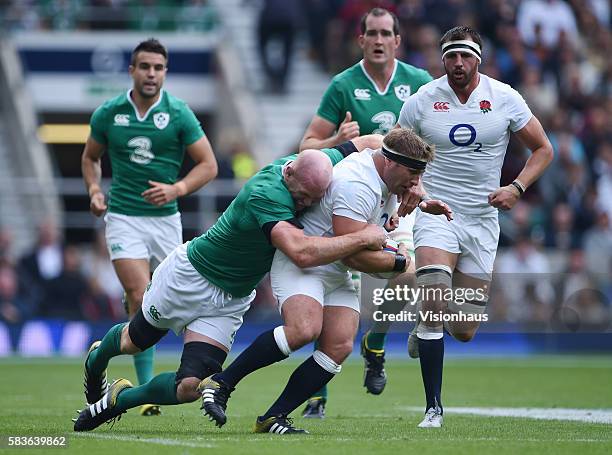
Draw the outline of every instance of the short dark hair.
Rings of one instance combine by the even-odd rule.
[[[167,50],[156,38],[150,38],[145,41],[140,42],[132,52],[130,64],[133,66],[135,64],[138,53],[143,52],[156,53],[162,55],[165,59],[167,65],[168,61],[168,54]]]
[[[447,31],[442,37],[439,43],[440,47],[448,41],[463,40],[470,38],[474,42],[479,45],[482,51],[482,41],[479,33],[475,30],[468,26],[457,26]]]
[[[393,21],[393,32],[396,36],[400,34],[400,29],[398,17],[392,12],[384,8],[376,7],[371,10],[363,15],[360,22],[360,26],[361,34],[365,34],[366,30],[366,21],[369,16],[372,15],[376,17],[380,17],[388,14],[392,17]]]

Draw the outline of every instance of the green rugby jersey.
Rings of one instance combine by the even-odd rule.
[[[384,92],[380,92],[374,82],[366,72],[362,60],[334,77],[323,97],[317,112],[319,116],[331,122],[338,127],[344,119],[347,111],[351,112],[352,120],[358,122],[360,129],[360,135],[376,133],[385,134],[395,126],[404,102],[423,85],[433,80],[428,72],[395,59],[395,67],[389,83]]]
[[[107,211],[132,216],[166,216],[178,212],[178,205],[176,200],[159,207],[147,202],[140,194],[150,187],[148,180],[171,184],[176,181],[184,156],[185,148],[203,137],[204,133],[197,119],[185,102],[162,90],[158,100],[141,119],[136,107],[130,97],[129,91],[106,102],[95,110],[90,121],[91,137],[97,142],[105,146],[110,156],[112,172],[112,180]]]
[[[283,166],[298,156],[291,155],[275,161],[258,172],[246,183],[230,205],[214,225],[204,234],[190,242],[187,250],[188,258],[196,270],[213,284],[236,297],[248,296],[270,269],[275,251],[268,237],[270,231],[264,232],[264,224],[292,220],[297,216],[293,200],[285,184],[282,174]],[[323,149],[334,165],[344,158],[343,154],[337,149]]]

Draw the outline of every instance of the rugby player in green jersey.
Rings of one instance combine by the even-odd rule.
[[[202,396],[196,389],[202,379],[220,371],[243,317],[255,296],[255,287],[270,269],[277,247],[299,267],[308,267],[330,263],[365,249],[380,250],[387,239],[384,230],[376,225],[368,225],[358,232],[331,238],[304,235],[296,214],[322,198],[332,178],[332,166],[354,151],[379,147],[382,137],[378,135],[357,138],[333,149],[310,150],[278,160],[264,168],[248,181],[214,226],[198,238],[176,248],[155,271],[144,295],[142,307],[130,322],[114,326],[87,356],[85,367],[88,378],[102,382],[110,359],[121,354],[136,354],[156,344],[170,330],[184,335],[184,347],[178,372],[159,374],[143,386],[134,387],[125,379],[116,380],[100,400],[86,407],[75,420],[74,431],[88,431],[136,406],[152,401],[164,405],[171,405],[194,401]]]
[[[107,247],[117,275],[124,289],[128,315],[131,320],[141,307],[143,295],[152,271],[176,246],[182,244],[182,227],[176,199],[200,188],[217,175],[217,164],[211,146],[195,116],[185,102],[174,97],[162,89],[167,70],[168,54],[164,46],[155,38],[139,43],[132,53],[129,72],[133,80],[133,88],[99,106],[91,117],[91,128],[82,157],[82,172],[90,199],[90,210],[97,217],[105,214]],[[140,385],[148,382],[153,376],[153,347],[135,356],[134,363]],[[85,393],[87,403],[93,403],[99,400],[108,388],[105,378],[93,378],[85,371]],[[100,186],[101,158],[105,151],[109,154],[112,170],[112,182],[107,202]],[[186,151],[196,165],[181,181],[176,181]],[[145,405],[141,410],[142,415],[154,415],[159,413],[158,405]],[[89,351],[97,347],[95,342]]]
[[[396,52],[401,43],[399,22],[394,13],[382,8],[374,8],[362,17],[361,24],[361,34],[358,39],[364,56],[361,61],[335,76],[325,92],[318,109],[305,133],[301,143],[301,149],[331,147],[360,135],[374,133],[385,134],[395,126],[404,102],[422,86],[433,79],[428,72],[396,59]],[[376,323],[362,339],[362,353],[365,363],[364,385],[370,393],[381,394],[386,384],[386,374],[384,370],[384,344],[388,323]],[[396,228],[390,235],[392,239],[407,246],[409,253],[414,260],[414,248],[412,236],[414,217],[413,213],[399,220],[392,216],[396,224],[387,228]],[[323,419],[328,398],[327,387],[311,396],[303,412],[304,417]],[[407,273],[389,283],[390,287],[404,284],[411,286],[414,280],[414,265],[412,261]],[[360,284],[360,274],[356,271],[353,275],[356,286]],[[409,201],[414,205],[420,201]]]

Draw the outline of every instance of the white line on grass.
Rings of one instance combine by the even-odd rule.
[[[612,410],[600,409],[581,409],[559,408],[491,408],[469,407],[445,407],[443,412],[448,413],[503,417],[512,417],[527,418],[543,420],[557,420],[576,421],[594,423],[612,424]],[[407,407],[406,410],[422,412],[422,408],[418,407]]]
[[[105,439],[109,440],[133,442],[143,443],[147,443],[166,446],[179,446],[195,448],[213,448],[217,446],[209,443],[201,443],[181,440],[177,439],[159,438],[149,438],[133,436],[87,433],[75,433],[74,436],[86,437],[96,439]]]

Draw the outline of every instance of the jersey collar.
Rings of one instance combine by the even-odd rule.
[[[457,95],[453,89],[450,85],[448,81],[448,76],[446,75],[442,76],[445,82],[445,88],[448,92],[454,99],[458,106],[469,106],[474,100],[477,96],[483,81],[483,74],[479,72],[479,80],[478,84],[474,89],[470,95],[465,103],[461,103]]]
[[[163,98],[164,94],[163,87],[160,91],[158,100],[145,112],[144,116],[140,117],[138,111],[138,109],[131,97],[131,93],[133,89],[128,90],[126,95],[128,102],[132,105],[136,117],[139,122],[145,121],[151,111],[157,107],[161,102]]]
[[[397,59],[394,59],[394,66],[393,71],[389,80],[384,90],[382,91],[379,90],[377,85],[368,73],[365,68],[363,58],[359,63],[359,64],[363,72],[366,77],[371,83],[376,91],[378,95],[385,96],[389,88],[395,77],[395,74],[397,69],[398,63]]]

